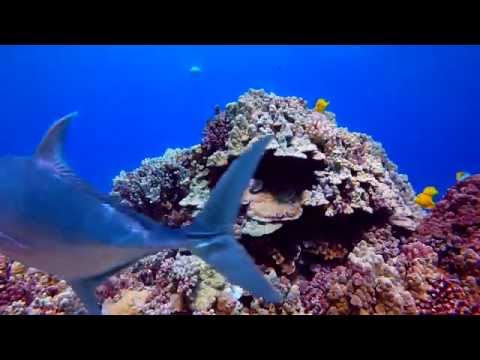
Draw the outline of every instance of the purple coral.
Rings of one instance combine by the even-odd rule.
[[[437,289],[443,289],[436,296],[436,300],[431,307],[435,313],[478,313],[480,304],[480,178],[480,174],[468,178],[452,187],[443,199],[438,203],[431,213],[419,226],[413,235],[412,240],[419,241],[432,247],[438,253],[438,264],[445,275],[431,295],[436,294]],[[448,296],[444,295],[448,292]]]
[[[232,125],[232,124],[227,117],[225,112],[221,112],[218,108],[214,117],[208,121],[203,132],[202,144],[201,145],[204,151],[206,156],[211,156],[214,152],[224,150],[226,149],[226,145]]]

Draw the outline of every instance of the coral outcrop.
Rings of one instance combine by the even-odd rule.
[[[282,306],[267,306],[245,293],[228,307],[230,312],[267,313],[373,313],[377,310],[386,313],[415,313],[415,302],[395,267],[386,262],[400,254],[401,244],[415,228],[422,216],[420,209],[414,202],[414,194],[406,177],[397,173],[396,167],[387,157],[381,145],[365,134],[351,132],[337,126],[334,114],[330,112],[320,113],[308,108],[305,100],[295,97],[281,97],[258,90],[251,90],[240,97],[237,102],[228,104],[223,112],[217,109],[214,117],[207,124],[200,146],[183,151],[182,158],[195,158],[195,162],[189,162],[189,178],[177,185],[185,197],[172,205],[193,216],[204,207],[210,191],[231,162],[260,137],[271,133],[274,137],[243,199],[236,230],[239,240],[288,298]],[[343,270],[351,284],[345,290],[344,299],[339,294],[322,299],[330,305],[322,311],[313,311],[307,299],[318,297],[315,284],[321,281],[323,287],[328,276],[333,287],[338,272]],[[122,183],[123,192],[118,191],[119,182],[115,180],[114,193],[127,202],[138,197],[136,184]],[[353,275],[364,280],[363,286],[350,282]],[[196,311],[192,306],[196,302],[192,299],[184,304],[189,311]],[[141,211],[142,204],[133,201],[130,205]],[[335,304],[343,304],[343,310],[333,310]],[[212,304],[202,308],[218,312]],[[218,292],[216,298],[226,298]],[[141,172],[145,165],[132,173]],[[189,222],[179,222],[178,227]],[[133,196],[125,195],[133,191]]]

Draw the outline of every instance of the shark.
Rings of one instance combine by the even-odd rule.
[[[233,227],[239,212],[241,200],[272,137],[268,134],[252,144],[238,157],[233,161],[212,190],[206,204],[190,225],[178,229],[165,226],[121,203],[120,200],[98,191],[90,184],[78,176],[65,161],[64,150],[69,126],[78,113],[72,113],[58,120],[49,128],[32,156],[4,156],[0,158],[0,252],[31,267],[58,276],[69,283],[90,314],[101,315],[101,309],[95,294],[95,289],[110,276],[146,256],[168,249],[186,249],[203,260],[226,278],[229,282],[270,303],[281,303],[284,297],[268,280],[247,251],[235,238]]]

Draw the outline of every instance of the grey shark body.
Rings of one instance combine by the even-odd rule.
[[[0,157],[0,252],[33,267],[62,277],[69,282],[91,313],[99,313],[94,289],[110,275],[143,257],[165,249],[184,248],[199,256],[233,283],[270,302],[281,302],[281,296],[266,279],[245,250],[233,237],[233,227],[240,205],[241,199],[271,137],[260,139],[233,162],[214,189],[207,204],[191,226],[179,229],[174,229],[163,226],[108,197],[99,193],[73,173],[63,159],[63,145],[69,124],[75,113],[58,120],[49,130],[32,157]]]

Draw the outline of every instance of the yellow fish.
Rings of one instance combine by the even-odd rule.
[[[415,201],[417,204],[423,208],[428,209],[433,209],[435,206],[435,202],[433,201],[433,197],[439,194],[438,190],[435,187],[429,186],[424,188],[423,192],[422,192],[416,196]]]
[[[325,111],[325,110],[328,106],[330,102],[322,98],[321,98],[316,102],[315,107],[315,111],[320,112],[320,113]]]
[[[431,186],[429,186],[424,188],[423,193],[424,194],[434,197],[434,196],[438,195],[439,192],[438,191],[435,187]]]
[[[456,181],[458,182],[462,181],[471,175],[470,173],[462,171],[460,171],[456,173]]]
[[[417,204],[423,208],[428,209],[433,209],[435,206],[432,196],[424,193],[421,193],[417,195],[415,199],[416,204]]]

